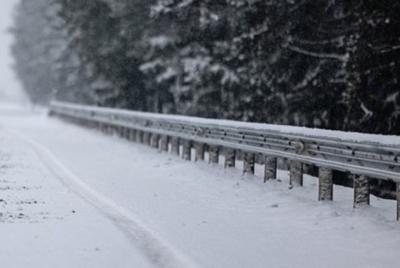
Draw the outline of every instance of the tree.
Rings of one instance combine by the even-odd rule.
[[[153,0],[149,1],[131,0],[95,0],[91,1],[49,0],[28,1],[23,0],[17,11],[16,40],[14,51],[17,71],[32,99],[37,102],[49,100],[51,95],[62,99],[108,106],[167,113],[176,113],[209,117],[347,130],[387,133],[399,133],[398,59],[399,55],[399,20],[397,16],[400,4],[393,0],[374,1],[370,0],[286,0]]]
[[[32,1],[22,0],[16,8],[15,26],[12,30],[16,39],[11,50],[15,58],[15,69],[28,95],[33,103],[40,104],[47,104],[51,99],[56,98],[73,101],[89,102],[90,96],[90,92],[83,90],[88,87],[91,81],[89,76],[85,72],[78,55],[69,49],[68,36],[64,28],[64,23],[58,15],[60,6],[55,3],[51,0],[44,0]]]

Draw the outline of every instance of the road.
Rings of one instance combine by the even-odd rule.
[[[221,166],[189,162],[147,147],[49,118],[43,113],[31,114],[23,110],[0,108],[0,167],[0,188],[5,194],[1,208],[15,218],[9,221],[3,212],[0,228],[3,244],[0,251],[0,259],[15,255],[5,267],[26,267],[29,261],[31,267],[356,267],[397,267],[397,256],[400,245],[400,225],[393,220],[395,202],[373,198],[371,207],[356,210],[352,209],[352,190],[335,185],[335,202],[317,203],[317,179],[306,176],[304,188],[289,190],[287,186],[287,172],[279,171],[279,180],[262,184],[262,166],[257,166],[256,176],[242,176],[240,169],[226,170]],[[31,200],[31,204],[18,205],[20,201]],[[24,216],[19,219],[19,210]],[[29,190],[21,191],[25,185]]]

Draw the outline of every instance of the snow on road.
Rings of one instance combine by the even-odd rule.
[[[32,115],[9,112],[0,117],[0,154],[0,165],[10,165],[0,168],[0,190],[11,180],[18,184],[2,198],[11,204],[0,204],[2,210],[12,214],[16,219],[0,222],[0,233],[3,242],[0,248],[0,260],[18,251],[18,262],[4,267],[25,267],[23,263],[35,259],[33,267],[59,267],[54,262],[64,263],[64,267],[124,267],[169,266],[240,267],[397,267],[397,256],[400,245],[400,225],[394,221],[395,202],[373,198],[371,207],[356,210],[352,209],[352,190],[335,185],[335,202],[317,203],[317,186],[315,178],[306,177],[304,188],[289,190],[287,186],[287,172],[279,172],[279,181],[262,183],[260,166],[256,176],[242,176],[239,169],[225,170],[221,167],[200,163],[195,164],[149,148],[48,118],[43,115]],[[23,204],[22,209],[25,218],[18,219],[19,208],[13,200],[35,200],[41,204]],[[17,191],[24,185],[30,187],[29,191]],[[70,261],[77,265],[67,265],[64,261]],[[41,212],[49,214],[42,219]]]
[[[32,149],[4,129],[0,127],[0,235],[1,239],[0,254],[1,267],[9,268],[20,267],[82,267],[150,267],[147,261],[138,251],[131,247],[130,241],[108,220],[94,210],[90,205],[83,201],[57,180],[51,172],[44,166]]]

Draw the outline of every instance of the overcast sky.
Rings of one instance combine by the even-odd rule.
[[[12,36],[7,32],[12,25],[13,15],[13,9],[15,5],[20,0],[1,0],[0,17],[0,101],[18,100],[22,99],[21,87],[16,78],[11,67],[12,63],[12,57],[10,53],[10,46],[12,42]]]

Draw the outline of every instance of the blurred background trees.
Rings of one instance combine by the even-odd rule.
[[[22,0],[15,13],[14,42],[13,52],[16,60],[15,68],[32,102],[45,104],[54,99],[99,105],[165,113],[172,113],[258,122],[286,124],[313,127],[396,134],[400,133],[399,104],[400,17],[396,16],[400,11],[400,3],[393,0],[374,1],[370,0],[181,0],[93,0],[89,1],[67,0]]]

